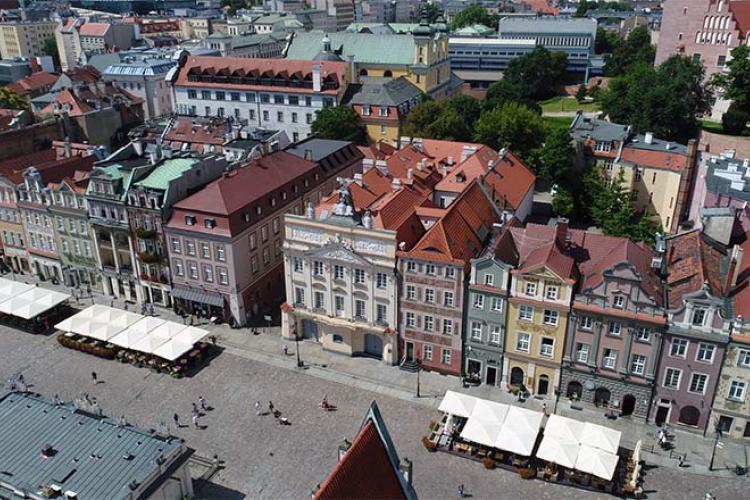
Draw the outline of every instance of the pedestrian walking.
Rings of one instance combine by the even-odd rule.
[[[283,346],[283,350],[284,356],[288,356],[288,346],[286,344]]]
[[[198,428],[198,416],[197,414],[193,414],[192,419],[193,424],[196,429]]]
[[[459,498],[464,498],[465,495],[464,490],[464,486],[463,484],[459,484],[458,488],[458,492]]]
[[[547,405],[545,401],[542,406],[543,413],[546,417],[547,413]]]
[[[273,401],[269,401],[268,406],[269,410],[273,415],[274,411],[274,406],[272,402]]]
[[[205,399],[203,396],[199,396],[199,399],[198,399],[201,410],[205,411],[207,410],[206,405]]]
[[[91,374],[92,379],[95,384],[99,384],[98,383],[97,373],[94,371],[92,371]]]
[[[19,374],[18,379],[19,382],[23,384],[24,383],[25,383],[24,375],[23,374]]]
[[[261,416],[261,405],[260,401],[256,401],[254,407],[255,408],[256,416]]]
[[[176,413],[174,413],[173,418],[175,424],[179,429],[180,425],[179,420],[179,415]]]

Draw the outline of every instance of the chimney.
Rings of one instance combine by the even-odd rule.
[[[443,178],[447,177],[448,169],[447,171],[447,166],[443,164],[441,164],[440,168],[441,174]]]
[[[309,149],[305,149],[304,152],[304,159],[309,161],[313,161],[312,152],[313,151]]]
[[[743,251],[741,247],[735,244],[732,248],[730,255],[729,267],[728,267],[725,279],[726,280],[722,292],[724,297],[728,296],[732,289],[736,286],[737,280],[740,270],[743,257]]]
[[[450,166],[454,165],[455,161],[453,156],[448,156],[447,159],[447,164]]]
[[[404,251],[406,247],[406,243],[404,241],[400,241],[398,245],[398,249],[401,251]]]
[[[463,146],[461,154],[460,162],[462,163],[476,152],[476,147],[472,146]]]
[[[412,141],[413,146],[418,150],[418,151],[423,152],[423,145],[422,138],[420,138],[415,137]]]
[[[314,64],[312,73],[313,83],[313,88],[314,92],[321,92],[321,68],[320,64]]]
[[[361,173],[355,173],[353,176],[354,182],[361,187],[364,187],[363,176]]]
[[[367,173],[368,171],[374,167],[374,160],[369,158],[362,159],[363,173]]]
[[[402,148],[409,144],[411,144],[411,137],[407,136],[401,136],[400,139],[400,147],[402,147]]]
[[[64,150],[65,158],[71,158],[72,156],[72,145],[69,137],[67,136],[66,135],[64,142]]]
[[[653,142],[653,133],[651,132],[647,132],[645,133],[644,142],[647,144],[652,144]]]
[[[374,221],[370,211],[368,210],[367,210],[362,218],[362,224],[365,229],[372,229]]]
[[[408,168],[407,171],[407,178],[409,181],[413,180],[413,173],[414,169],[412,168]]]
[[[562,217],[557,220],[555,237],[558,244],[562,247],[564,247],[568,241],[568,219]]]
[[[408,484],[412,485],[412,461],[407,458],[403,458],[399,464],[399,468],[402,474],[406,480]]]
[[[401,180],[398,178],[393,178],[392,182],[391,183],[391,187],[393,191],[398,191],[401,189],[402,185]]]
[[[384,160],[376,160],[375,165],[379,172],[384,175],[388,175],[389,173],[389,169],[386,161]]]

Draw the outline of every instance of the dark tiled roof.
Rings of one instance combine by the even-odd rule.
[[[669,308],[675,309],[681,306],[683,296],[700,290],[707,284],[710,293],[716,297],[721,297],[723,281],[721,267],[725,255],[715,247],[703,239],[700,230],[695,230],[670,237],[667,241],[667,298]]]
[[[368,80],[363,83],[359,91],[352,97],[351,104],[378,106],[398,106],[417,98],[422,94],[421,90],[404,77],[387,80]]]

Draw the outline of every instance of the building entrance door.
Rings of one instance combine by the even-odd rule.
[[[380,337],[376,335],[372,334],[365,334],[365,350],[366,354],[379,358],[382,358],[383,348],[383,343]]]
[[[406,361],[413,361],[414,357],[414,344],[410,342],[406,342]]]
[[[538,383],[537,394],[540,395],[547,395],[549,390],[549,377],[546,375],[540,375]]]
[[[303,320],[303,339],[309,339],[318,340],[318,325],[314,321],[308,320]]]
[[[488,366],[486,369],[486,384],[494,386],[496,384],[497,372],[497,368]]]
[[[670,407],[671,406],[660,404],[657,408],[656,414],[654,420],[655,424],[659,426],[663,425],[667,420],[669,415]]]

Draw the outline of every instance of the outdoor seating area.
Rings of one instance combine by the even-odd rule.
[[[431,425],[431,433],[422,440],[427,449],[443,451],[480,461],[489,469],[497,467],[513,470],[526,479],[537,478],[571,486],[616,494],[637,494],[641,491],[640,460],[637,446],[633,453],[620,449],[621,433],[608,427],[555,415],[547,417],[541,412],[486,400],[453,391],[447,391],[438,409],[443,413],[442,420]]]
[[[94,305],[66,319],[54,326],[63,333],[57,338],[62,345],[102,357],[149,368],[157,372],[163,372],[180,378],[188,370],[205,358],[205,353],[209,346],[201,341],[209,335],[208,331],[198,328],[100,305]]]
[[[70,295],[63,293],[46,289],[0,277],[0,321],[12,327],[33,333],[42,333],[47,331],[52,323],[59,318],[64,310]]]

